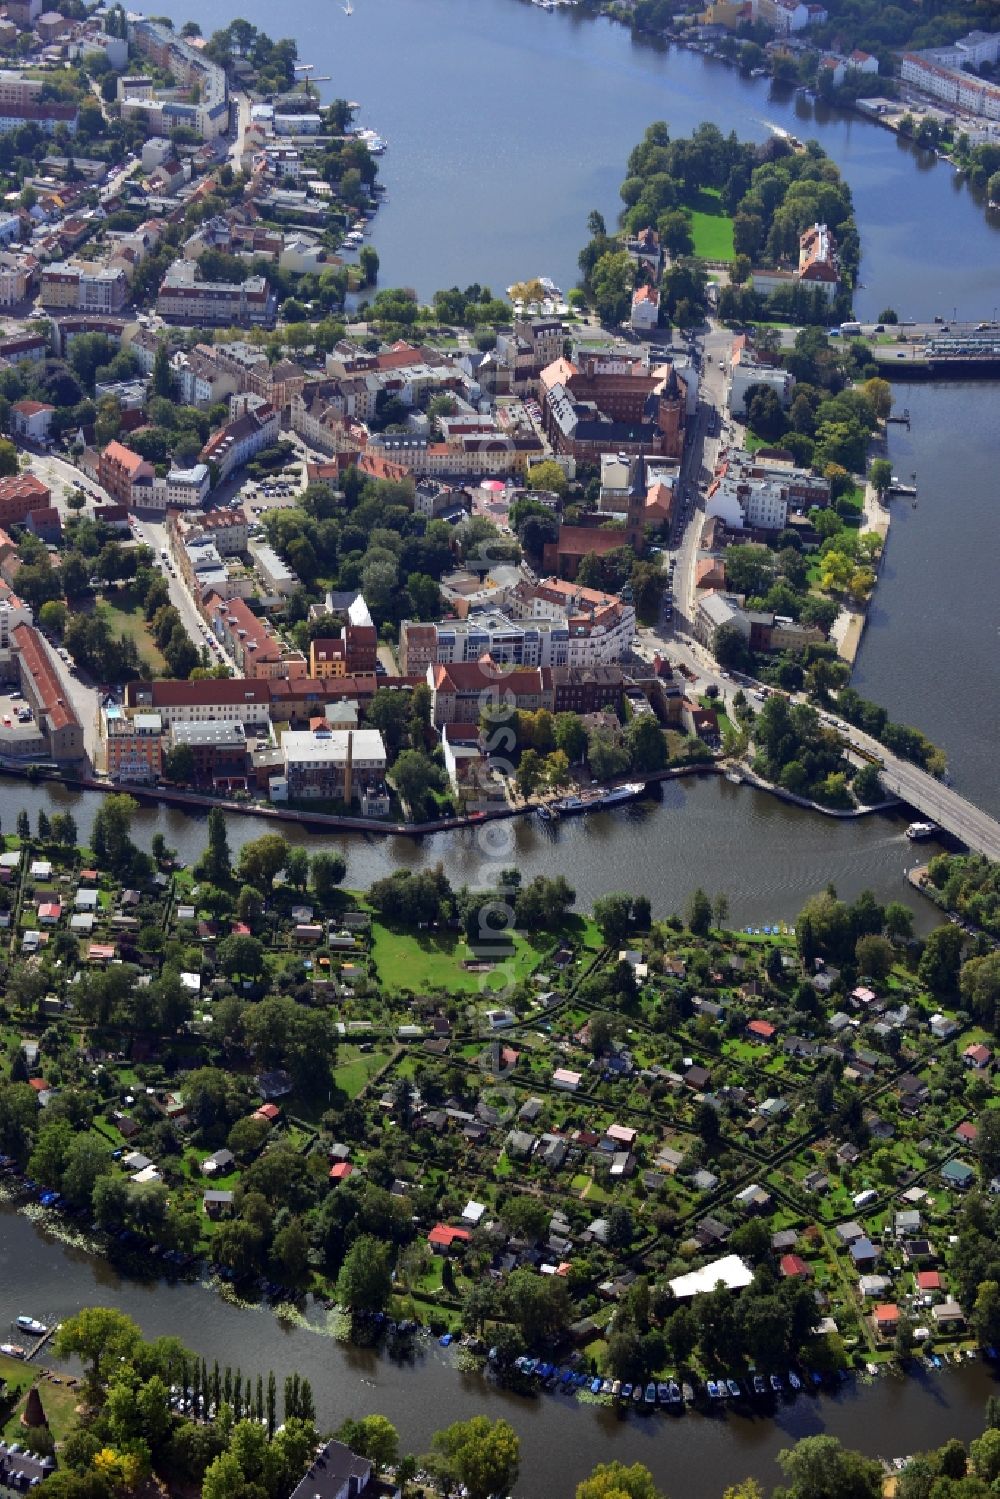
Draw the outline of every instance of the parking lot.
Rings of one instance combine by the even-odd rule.
[[[303,487],[300,480],[279,475],[271,479],[258,481],[247,480],[241,488],[238,501],[249,516],[260,516],[273,509],[293,506],[297,503]]]
[[[0,694],[0,748],[7,747],[16,755],[18,741],[35,740],[39,731],[32,712],[20,691],[7,687]]]

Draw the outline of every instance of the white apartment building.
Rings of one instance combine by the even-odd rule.
[[[163,680],[146,682],[137,681],[127,685],[125,711],[130,714],[154,712],[160,715],[165,728],[180,722],[209,722],[238,723],[267,731],[270,723],[271,697],[267,680],[229,679],[224,680],[186,681]]]
[[[285,761],[288,796],[351,800],[356,792],[381,784],[386,773],[387,757],[381,733],[374,729],[336,730],[322,728],[317,730],[286,730],[281,737],[281,751]]]
[[[271,546],[257,541],[249,541],[248,549],[260,578],[265,587],[271,595],[280,598],[289,596],[299,584],[300,580],[297,575]]]
[[[780,530],[786,525],[790,503],[804,510],[813,505],[823,507],[829,502],[829,482],[781,460],[764,460],[740,450],[727,450],[721,460],[706,497],[706,518],[720,517],[730,529]]]
[[[740,417],[745,414],[747,392],[755,386],[764,385],[777,394],[783,407],[787,407],[791,400],[796,378],[787,370],[758,364],[744,352],[739,359],[734,358],[732,366],[727,397],[727,406],[730,413]]]
[[[263,276],[252,276],[240,283],[203,281],[199,279],[197,262],[179,258],[169,267],[159,288],[157,299],[157,313],[165,319],[189,325],[212,324],[228,325],[233,324],[267,325],[273,322],[276,310],[276,296]]]
[[[901,62],[901,78],[915,87],[965,113],[989,120],[1000,121],[1000,85],[985,81],[964,70],[966,65],[979,65],[983,62],[996,63],[1000,54],[1000,33],[973,32],[950,47],[931,48],[920,52],[904,53]]]
[[[216,465],[220,482],[247,462],[257,453],[276,442],[280,434],[280,416],[265,399],[249,394],[231,397],[230,408],[235,414],[232,420],[210,436],[199,456],[201,462]]]

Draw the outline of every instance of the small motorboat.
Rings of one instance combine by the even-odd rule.
[[[725,1381],[730,1396],[734,1399],[740,1399],[742,1396],[742,1390],[738,1381],[734,1379],[730,1378]]]
[[[753,1386],[754,1394],[759,1397],[764,1397],[767,1392],[767,1387],[763,1376],[756,1373],[753,1377]]]
[[[793,1392],[797,1392],[802,1389],[802,1384],[798,1375],[793,1371],[789,1371],[788,1376],[788,1382]]]
[[[770,1384],[772,1392],[776,1394],[782,1393],[783,1387],[780,1376],[776,1374],[771,1374],[770,1379]]]
[[[26,1356],[26,1351],[24,1347],[20,1345],[11,1343],[0,1343],[0,1353],[11,1358],[24,1359]]]
[[[652,1407],[656,1405],[657,1393],[655,1382],[650,1382],[646,1385],[645,1392],[645,1405]]]
[[[33,1317],[24,1314],[17,1316],[16,1323],[18,1330],[36,1337],[44,1336],[49,1330],[46,1324]]]

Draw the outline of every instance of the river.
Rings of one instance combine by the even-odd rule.
[[[919,493],[916,508],[904,498],[891,501],[892,518],[886,555],[852,682],[859,692],[884,705],[894,719],[916,725],[947,750],[955,785],[993,816],[1000,816],[1000,779],[997,774],[997,747],[1000,743],[1000,672],[997,665],[1000,604],[997,587],[998,492],[995,478],[997,385],[985,381],[894,385],[897,410],[909,409],[912,427],[889,426],[889,455],[895,472],[907,481],[915,471]]]
[[[113,1305],[135,1318],[148,1336],[175,1335],[198,1354],[253,1374],[274,1368],[280,1392],[284,1376],[296,1369],[311,1381],[322,1428],[378,1411],[398,1426],[403,1450],[427,1451],[433,1432],[450,1421],[481,1413],[510,1420],[521,1439],[522,1471],[515,1495],[569,1499],[575,1485],[600,1461],[644,1462],[671,1499],[718,1499],[726,1487],[754,1474],[769,1490],[779,1479],[776,1452],[802,1437],[826,1431],[873,1455],[895,1456],[938,1445],[954,1435],[967,1440],[981,1433],[985,1402],[998,1386],[989,1370],[980,1363],[905,1380],[886,1378],[868,1386],[849,1383],[838,1395],[804,1396],[777,1408],[774,1417],[745,1415],[619,1416],[552,1395],[529,1400],[499,1390],[476,1374],[460,1373],[437,1344],[421,1345],[411,1365],[346,1347],[325,1336],[326,1313],[310,1307],[307,1324],[279,1320],[270,1310],[237,1308],[198,1284],[124,1280],[106,1263],[59,1241],[0,1203],[0,1322],[25,1312],[52,1323],[89,1304]],[[49,1351],[40,1360],[46,1367],[55,1363]]]
[[[566,289],[575,283],[588,210],[598,208],[614,223],[627,154],[652,120],[664,119],[678,136],[707,119],[745,139],[764,140],[775,126],[820,142],[851,182],[864,250],[858,314],[875,316],[889,303],[905,316],[989,315],[998,300],[996,265],[1000,228],[955,180],[952,168],[863,119],[819,106],[684,49],[656,46],[608,20],[549,13],[515,0],[357,0],[349,17],[339,0],[301,0],[277,17],[264,0],[159,0],[155,9],[180,23],[193,15],[207,35],[239,14],[273,35],[293,32],[301,60],[333,80],[318,85],[323,101],[339,96],[361,101],[360,121],[376,128],[390,143],[380,169],[388,198],[372,236],[382,261],[380,284],[413,286],[423,297],[442,287],[479,281],[500,292],[515,279],[546,273]]]
[[[657,918],[683,911],[692,888],[700,884],[713,895],[721,891],[729,897],[731,920],[736,925],[794,920],[806,897],[832,883],[847,900],[869,886],[883,902],[900,898],[915,908],[921,930],[937,922],[936,910],[905,882],[905,870],[925,861],[939,847],[935,843],[909,844],[902,833],[909,818],[901,813],[841,821],[806,812],[759,791],[714,777],[663,782],[657,800],[562,822],[554,828],[527,817],[418,839],[347,834],[311,834],[296,825],[236,814],[227,819],[232,850],[277,826],[290,841],[338,849],[348,862],[346,885],[362,889],[401,866],[417,869],[443,863],[453,884],[480,887],[493,882],[499,869],[515,862],[526,880],[540,874],[566,873],[576,890],[578,910],[590,909],[596,897],[614,888],[649,895]],[[34,825],[38,810],[72,810],[83,842],[88,838],[102,793],[3,780],[4,826],[10,832],[19,807],[26,807]],[[198,858],[205,841],[205,816],[163,806],[142,806],[132,834],[144,848],[158,829],[188,864]]]

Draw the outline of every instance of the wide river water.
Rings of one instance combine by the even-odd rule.
[[[819,139],[852,183],[865,254],[856,310],[867,317],[892,304],[905,316],[991,316],[1000,299],[997,229],[947,167],[860,119],[824,112],[691,53],[653,48],[607,22],[552,15],[513,0],[356,0],[350,18],[337,0],[300,0],[277,15],[259,0],[157,0],[179,24],[194,14],[206,33],[241,14],[273,35],[295,33],[301,59],[331,77],[321,95],[360,99],[363,119],[390,140],[381,175],[389,193],[374,230],[384,285],[411,284],[421,293],[478,279],[500,290],[515,278],[544,273],[569,287],[591,207],[613,219],[626,155],[651,120],[661,118],[682,134],[705,118],[757,140],[776,127]],[[796,1402],[769,1419],[618,1419],[552,1399],[522,1402],[453,1369],[436,1345],[420,1357],[419,1372],[342,1347],[315,1330],[228,1305],[200,1287],[122,1281],[111,1268],[0,1206],[0,1322],[25,1310],[52,1320],[93,1302],[119,1305],[152,1334],[172,1332],[210,1360],[309,1376],[324,1424],[378,1409],[397,1423],[405,1447],[420,1451],[438,1426],[483,1410],[512,1419],[523,1441],[520,1495],[565,1497],[596,1462],[613,1458],[647,1463],[669,1495],[710,1499],[751,1472],[769,1489],[779,1478],[774,1455],[798,1437],[825,1429],[869,1452],[893,1455],[978,1433],[993,1380],[983,1365]],[[454,882],[483,883],[501,863],[517,862],[525,873],[566,871],[583,907],[608,888],[648,892],[658,915],[681,909],[693,885],[727,893],[737,924],[793,918],[807,895],[832,880],[848,898],[869,884],[882,899],[910,898],[924,927],[933,919],[902,879],[917,854],[901,836],[904,819],[879,817],[845,824],[799,812],[757,792],[706,779],[667,784],[660,802],[547,829],[525,820],[501,826],[491,847],[474,831],[413,840],[287,835],[344,849],[350,885],[361,886],[393,868],[442,861]],[[914,416],[911,433],[893,429],[890,452],[898,473],[918,472],[919,506],[899,508],[856,678],[859,687],[945,746],[958,787],[999,814],[996,547],[996,386],[901,387],[898,398]],[[2,826],[10,830],[18,807],[71,807],[86,838],[98,795],[1,781]],[[189,861],[204,845],[204,820],[161,807],[142,810],[135,830],[142,841],[159,828]],[[229,822],[233,848],[274,824],[236,817]]]

